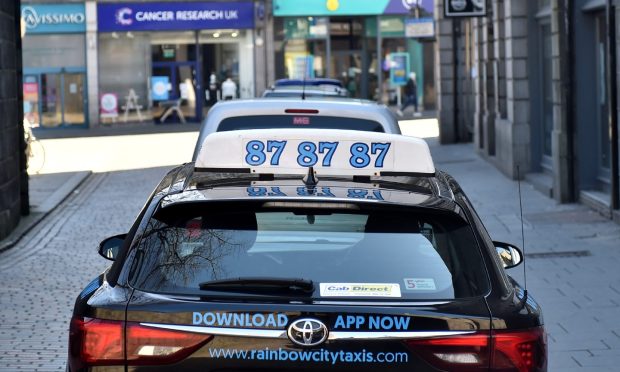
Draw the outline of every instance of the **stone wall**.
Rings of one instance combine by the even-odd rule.
[[[19,1],[0,1],[0,240],[6,237],[15,227],[18,223],[21,215],[28,213],[27,176],[24,171],[25,157],[23,150],[23,138],[21,96],[21,45],[19,31]]]

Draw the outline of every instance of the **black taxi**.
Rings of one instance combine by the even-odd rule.
[[[156,188],[128,232],[102,241],[98,252],[113,261],[112,266],[86,286],[78,296],[70,323],[68,371],[337,371],[547,371],[547,345],[541,309],[533,298],[504,271],[522,262],[521,250],[507,243],[493,242],[456,180],[435,168],[427,145],[423,140],[396,135],[353,131],[296,129],[292,130],[254,130],[214,133],[205,139],[196,161],[171,170]]]

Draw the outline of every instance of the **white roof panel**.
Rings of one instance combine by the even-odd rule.
[[[237,171],[242,169],[257,174],[307,174],[309,167],[313,167],[317,175],[349,176],[356,175],[377,176],[391,174],[415,174],[434,175],[435,169],[427,143],[422,139],[392,134],[344,130],[305,129],[262,129],[221,132],[213,133],[206,137],[199,152],[195,165],[197,170],[210,169]]]

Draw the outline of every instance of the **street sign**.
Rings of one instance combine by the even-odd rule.
[[[416,38],[435,37],[434,18],[408,18],[405,22],[405,36],[409,38]]]
[[[477,17],[486,16],[486,0],[444,0],[444,13],[445,17]]]

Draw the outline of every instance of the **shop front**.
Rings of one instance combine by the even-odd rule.
[[[396,53],[406,53],[410,55],[408,70],[417,73],[419,97],[424,97],[426,91],[434,95],[432,63],[433,33],[408,37],[407,25],[413,21],[427,20],[432,25],[433,0],[341,0],[337,1],[309,0],[301,2],[294,0],[274,0],[275,34],[280,36],[276,38],[276,74],[280,77],[300,78],[323,77],[337,78],[343,81],[351,96],[395,103],[398,84],[390,80],[391,56]]]
[[[84,4],[22,4],[21,11],[23,34],[22,46],[23,50],[23,75],[24,117],[33,127],[53,128],[60,127],[88,127],[87,111],[85,41],[85,30],[86,20]]]
[[[98,33],[99,92],[101,99],[100,119],[102,123],[113,121],[122,122],[152,120],[158,123],[201,121],[211,105],[223,98],[221,86],[225,81],[234,82],[234,98],[248,98],[254,96],[254,57],[253,50],[254,4],[250,2],[200,2],[174,3],[142,2],[138,3],[102,3],[97,5]]]

